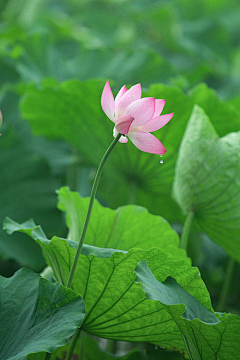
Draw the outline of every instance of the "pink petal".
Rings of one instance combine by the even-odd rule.
[[[136,101],[129,105],[127,109],[126,108],[126,113],[134,117],[134,120],[132,124],[131,128],[133,128],[145,125],[147,123],[151,120],[155,110],[155,99],[153,98],[144,98]]]
[[[155,111],[153,117],[154,118],[160,115],[165,105],[165,100],[163,99],[156,99],[155,102]]]
[[[115,107],[114,98],[109,84],[109,80],[107,78],[107,81],[104,87],[101,98],[101,105],[103,110],[109,119],[115,122],[114,117]]]
[[[165,148],[162,144],[156,137],[151,134],[145,132],[137,131],[129,131],[128,136],[129,138],[136,147],[140,150],[145,152],[163,155],[167,152]]]
[[[127,91],[126,85],[124,85],[120,90],[117,95],[115,99],[115,108],[117,108],[120,100],[122,97]]]
[[[129,129],[134,119],[132,116],[128,115],[124,115],[117,119],[115,127],[118,132],[125,135],[126,134],[128,134]]]
[[[141,90],[141,85],[140,83],[131,87],[120,99],[117,103],[115,107],[115,112],[116,118],[117,118],[125,114],[125,111],[128,106],[133,102],[141,98],[142,91]]]
[[[151,132],[156,131],[163,127],[165,125],[170,121],[174,114],[175,113],[172,113],[168,114],[162,115],[152,119],[146,124],[142,126],[139,130],[145,132]]]

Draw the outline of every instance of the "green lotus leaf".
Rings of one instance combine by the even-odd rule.
[[[182,211],[187,215],[190,211],[194,211],[194,217],[200,226],[210,237],[224,248],[235,260],[240,261],[240,182],[239,178],[240,170],[240,132],[232,132],[220,139],[208,117],[200,107],[196,106],[192,114],[182,141],[176,167],[175,179],[173,186],[173,194]]]
[[[85,312],[84,302],[80,296],[72,290],[65,287],[60,284],[53,284],[27,269],[21,268],[11,279],[0,277],[1,299],[0,342],[1,351],[0,356],[0,360],[24,360],[28,354],[35,353],[40,351],[51,352],[58,347],[66,344],[68,338],[75,332],[76,328],[81,326]]]

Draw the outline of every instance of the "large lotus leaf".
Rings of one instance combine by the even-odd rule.
[[[91,334],[110,339],[132,341],[146,341],[170,348],[175,347],[179,350],[184,351],[184,345],[181,335],[175,323],[159,303],[154,303],[146,299],[139,285],[135,281],[134,269],[141,260],[147,259],[150,267],[159,281],[164,281],[169,276],[173,277],[181,286],[205,306],[209,311],[213,312],[208,292],[199,275],[198,269],[191,267],[188,260],[173,260],[170,254],[166,254],[162,250],[157,248],[147,251],[139,249],[132,249],[128,252],[111,249],[103,249],[92,246],[84,245],[73,281],[72,288],[84,298],[86,309],[86,314],[83,324],[83,329]],[[40,235],[38,240],[37,232],[40,231],[36,227],[31,230],[26,227],[26,232],[36,239],[42,249],[48,264],[52,267],[56,280],[66,285],[68,276],[78,243],[74,241],[61,239],[55,237],[50,241]],[[24,224],[20,225],[7,219],[4,226],[9,232],[16,230],[24,231]]]
[[[114,210],[102,206],[95,199],[90,221],[85,240],[85,243],[96,246],[126,250],[134,247],[138,247],[146,250],[155,247],[159,247],[166,252],[171,254],[175,259],[186,258],[186,253],[179,248],[179,239],[176,233],[170,226],[166,220],[159,216],[150,214],[145,208],[139,206],[131,205],[124,206]],[[89,202],[89,198],[81,198],[77,192],[71,192],[67,187],[63,187],[58,192],[58,208],[66,213],[67,225],[69,229],[68,239],[79,241],[87,211]]]
[[[209,119],[201,108],[196,106],[189,121],[181,146],[177,163],[175,179],[173,189],[176,200],[185,214],[193,210],[195,218],[204,231],[214,240],[218,243],[236,260],[240,261],[240,192],[240,182],[239,178],[240,170],[240,132],[231,133],[221,138],[220,139]]]
[[[165,86],[157,87],[159,97],[166,98],[167,107],[166,111],[175,112],[176,121],[155,133],[161,139],[168,150],[167,155],[163,157],[164,163],[160,165],[160,158],[155,155],[141,152],[130,142],[126,144],[117,144],[106,163],[99,189],[100,194],[110,206],[114,207],[128,203],[137,203],[150,208],[151,212],[160,214],[169,219],[173,213],[180,214],[179,210],[169,196],[174,173],[174,165],[179,144],[192,109],[192,102],[176,88],[169,88]],[[106,149],[112,141],[113,124],[105,115],[102,110],[100,104],[101,93],[105,82],[92,80],[86,82],[70,81],[54,86],[45,82],[45,88],[39,89],[33,87],[29,89],[26,97],[22,105],[22,116],[29,120],[36,134],[42,134],[50,138],[59,138],[67,140],[77,148],[83,157],[83,161],[97,167]],[[153,92],[148,95],[153,96]]]
[[[236,359],[239,357],[240,347],[239,339],[240,325],[240,319],[237,315],[226,314],[220,319],[207,309],[176,282],[176,280],[170,277],[163,282],[158,281],[151,271],[145,259],[139,263],[135,270],[137,276],[136,281],[141,282],[142,288],[145,293],[147,298],[151,300],[159,301],[165,310],[171,317],[181,332],[187,349],[191,359],[197,360]]]
[[[21,268],[11,279],[0,277],[1,297],[0,344],[1,351],[0,356],[0,360],[24,360],[28,354],[42,351],[51,352],[58,347],[66,344],[67,340],[82,323],[85,311],[83,301],[80,296],[72,290],[62,286],[61,284],[53,284],[27,269]]]
[[[182,219],[182,215],[177,206],[171,199],[171,189],[174,176],[174,170],[179,146],[194,103],[202,99],[192,94],[193,99],[183,94],[179,88],[157,84],[151,86],[149,91],[143,95],[166,99],[166,104],[163,113],[175,112],[174,118],[167,125],[155,133],[167,149],[167,154],[162,158],[164,163],[160,165],[158,156],[139,151],[130,141],[126,144],[117,144],[106,163],[99,189],[99,194],[108,205],[115,208],[126,203],[135,203],[146,207],[153,213],[160,214],[170,221]],[[68,81],[59,85],[50,81],[45,81],[40,89],[33,86],[26,89],[26,95],[22,104],[22,116],[29,120],[33,128],[35,134],[42,134],[52,139],[60,138],[68,141],[80,151],[82,163],[97,167],[101,158],[112,140],[113,123],[104,115],[99,102],[105,81],[90,80],[85,82],[75,81]],[[214,124],[220,127],[223,135],[235,129],[236,125],[225,121],[226,115],[232,116],[233,112],[227,106],[223,117],[214,118]],[[207,96],[205,102],[208,106],[208,111],[212,113],[216,104],[214,97]],[[206,88],[204,93],[209,94]]]

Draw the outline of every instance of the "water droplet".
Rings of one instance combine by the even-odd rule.
[[[160,164],[163,164],[163,160],[160,160]]]

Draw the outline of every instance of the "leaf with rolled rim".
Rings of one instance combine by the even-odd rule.
[[[221,138],[220,139],[209,119],[201,107],[195,106],[182,141],[176,166],[175,180],[173,186],[173,193],[176,200],[183,212],[187,214],[190,210],[194,211],[196,221],[207,234],[227,251],[235,260],[240,261],[240,195],[240,182],[239,178],[240,170],[240,132],[231,133]]]
[[[163,282],[159,282],[153,274],[145,260],[139,263],[135,270],[137,276],[136,281],[140,283],[145,294],[146,298],[154,302],[160,302],[166,311],[176,324],[182,335],[187,349],[191,359],[198,360],[233,359],[237,359],[240,351],[239,335],[240,329],[240,319],[237,315],[226,314],[222,317],[216,316],[202,305],[201,303],[192,296],[171,277]]]

